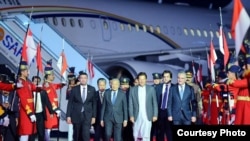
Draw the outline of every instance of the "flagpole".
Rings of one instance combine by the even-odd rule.
[[[30,25],[30,23],[33,11],[33,5],[31,11],[31,12],[29,16],[29,19],[25,34],[23,44],[24,42],[22,49],[22,51],[24,51],[23,48],[26,43],[26,40]],[[17,85],[18,80],[20,72],[20,68],[23,57],[22,54],[19,61],[19,64],[17,72],[15,84]],[[33,123],[32,130],[32,135],[34,132],[34,128],[35,124],[33,122],[32,125]],[[16,93],[14,93],[13,99],[15,99],[16,95]]]
[[[248,69],[247,60],[247,53],[250,51],[248,51],[250,48],[250,41],[246,39],[244,42],[244,46],[246,51],[246,54],[244,56],[244,60],[245,64],[243,65],[245,65],[245,69],[247,70],[250,69],[249,67]],[[247,78],[247,82],[249,97],[250,95],[250,80],[248,79]]]
[[[192,69],[194,74],[193,75],[195,85],[196,83],[197,85],[197,80],[195,68],[194,64],[194,60],[192,60]],[[190,49],[190,54],[193,59],[193,56],[191,48]]]
[[[219,47],[222,54],[224,55],[224,49],[223,36],[223,29],[222,31],[223,27],[222,17],[221,8],[221,7],[219,7],[220,18],[220,22],[219,33],[220,33],[219,40]]]
[[[60,87],[60,91],[59,102],[59,107],[60,109],[61,101],[61,94],[62,92]],[[62,46],[62,54],[64,51],[64,39],[63,37]],[[62,75],[61,72],[60,72],[61,75],[60,81],[62,84],[63,76],[62,77],[63,73]],[[63,61],[64,61],[62,58],[62,63],[63,65]],[[63,69],[61,67],[61,70],[60,71]]]
[[[61,101],[62,97],[61,99],[62,95],[62,87],[60,88],[59,101],[59,105],[58,106],[60,111],[62,109],[60,108],[61,106]],[[59,128],[60,117],[58,117],[58,130],[57,141],[59,141],[59,131],[60,133]],[[63,74],[61,74],[62,71],[62,67],[60,71],[61,71],[60,73],[61,75],[60,82],[62,86]],[[64,51],[64,39],[63,37],[62,44],[62,54]],[[62,57],[62,65],[64,60]]]
[[[60,90],[59,103],[59,107],[60,109],[61,101],[61,88]],[[63,37],[62,46],[62,54],[64,51],[64,39]],[[60,82],[62,83],[63,78],[62,74],[63,75],[62,73]],[[65,59],[62,59],[62,65],[64,60]],[[62,71],[62,68],[61,69]],[[61,73],[61,72],[60,71],[60,73]]]
[[[27,27],[24,38],[24,45],[26,43],[25,39],[26,40],[29,28],[32,15],[33,11],[33,6],[30,14],[28,23]],[[20,72],[20,68],[21,62],[23,58],[23,56],[21,55],[18,68],[16,79],[16,84],[18,79],[18,75]],[[21,48],[23,49],[23,47]],[[22,51],[23,51],[24,50],[22,50]]]
[[[211,81],[212,83],[211,71],[210,60],[208,48],[206,47],[207,60],[208,74],[208,78],[210,78],[211,79],[210,84],[211,82],[211,87],[212,85]],[[210,119],[211,115],[211,106],[212,96],[212,92],[210,89],[209,94],[209,100],[208,111],[207,109],[208,113],[207,111],[208,119]]]

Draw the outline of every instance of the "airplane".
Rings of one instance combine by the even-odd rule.
[[[197,3],[185,3],[185,0],[172,0],[167,2],[140,0],[118,0],[114,1],[110,0],[103,1],[93,0],[89,1],[85,0],[73,0],[69,1],[63,0],[45,0],[41,1],[27,0],[15,0],[10,1],[0,0],[1,15],[0,21],[11,20],[13,15],[21,13],[31,17],[32,21],[37,24],[41,23],[46,24],[67,40],[77,52],[86,58],[90,56],[96,67],[102,72],[106,73],[105,77],[114,76],[126,76],[133,80],[136,76],[138,72],[143,71],[148,74],[148,82],[152,84],[152,78],[151,73],[156,72],[161,72],[167,69],[173,71],[173,83],[177,82],[177,71],[191,69],[191,62],[194,61],[196,69],[202,63],[202,74],[206,77],[208,76],[207,61],[206,55],[209,50],[209,43],[212,39],[218,55],[222,56],[218,50],[219,43],[218,39],[219,33],[219,27],[221,23],[219,7],[221,7],[223,29],[226,35],[227,41],[230,49],[234,50],[234,41],[230,34],[232,15],[232,0],[226,0],[219,4],[215,2],[204,5]],[[77,59],[73,57],[67,58],[70,63],[75,63]],[[249,1],[245,0],[242,2],[244,6],[250,6]],[[0,42],[4,41],[0,32]],[[68,131],[65,127],[61,131]],[[76,68],[76,70],[80,70],[84,68]],[[66,51],[67,55],[71,53]],[[246,7],[249,12],[249,7]]]
[[[66,39],[72,43],[77,51],[86,56],[90,55],[94,63],[110,76],[128,76],[132,80],[138,72],[145,71],[150,75],[155,71],[161,71],[168,68],[173,68],[173,70],[185,69],[189,69],[189,63],[195,59],[196,66],[201,63],[203,66],[203,74],[207,76],[206,57],[206,53],[208,52],[210,40],[212,39],[215,47],[218,49],[219,40],[218,42],[220,19],[219,6],[223,6],[222,11],[222,17],[224,29],[228,43],[229,48],[233,49],[234,43],[230,33],[232,13],[232,8],[225,7],[232,1],[224,1],[219,4],[214,2],[215,8],[194,7],[194,3],[186,4],[184,0],[169,1],[167,4],[160,4],[156,2],[142,1],[100,1],[96,0],[92,1],[70,1],[62,0],[59,5],[57,1],[50,1],[46,0],[42,2],[18,0],[15,5],[2,4],[3,8],[1,13],[11,13],[24,12],[28,15],[31,11],[31,7],[33,7],[32,20],[38,23],[46,23],[57,31],[61,33]],[[176,4],[170,4],[170,3],[179,2]],[[198,2],[195,6],[200,6]],[[151,75],[148,80],[152,80]]]

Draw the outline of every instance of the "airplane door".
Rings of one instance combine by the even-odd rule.
[[[111,31],[111,27],[109,19],[106,17],[104,17],[100,16],[100,25],[102,32],[102,37],[104,41],[110,41],[112,37]]]

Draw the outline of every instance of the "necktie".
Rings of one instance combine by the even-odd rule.
[[[83,87],[82,92],[82,98],[83,104],[85,101],[85,94],[86,96],[85,91],[85,87]]]
[[[102,104],[103,101],[103,92],[100,92],[100,100]]]
[[[166,106],[168,98],[168,86],[166,83],[166,85],[163,98],[162,102],[161,107],[162,110],[166,109]]]
[[[116,99],[116,91],[113,91],[112,94],[112,104],[114,104]]]
[[[183,85],[180,85],[180,94],[181,100],[183,98],[183,94],[184,90]]]
[[[8,96],[4,96],[4,103],[8,103]]]

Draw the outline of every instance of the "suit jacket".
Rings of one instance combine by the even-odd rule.
[[[42,107],[43,111],[41,112],[43,112],[43,116],[45,120],[47,120],[46,111],[46,106],[50,114],[54,114],[55,113],[53,109],[52,108],[51,101],[50,103],[49,98],[47,92],[45,90],[41,90],[43,91],[39,92],[40,94]],[[34,102],[36,102],[35,100]]]
[[[97,106],[96,120],[96,124],[100,124],[101,111],[102,105],[103,102],[101,102],[100,93],[99,89],[98,91],[96,91]],[[103,93],[103,98],[104,100],[104,95],[105,91]]]
[[[164,83],[162,83],[160,84],[155,87],[156,91],[158,106],[159,110],[161,107],[163,95],[163,92],[162,91]],[[170,89],[173,85],[171,82],[169,89]]]
[[[114,105],[112,104],[111,97],[112,91],[110,90],[105,91],[104,96],[103,103],[101,111],[101,121],[102,119],[105,123],[106,120],[112,120],[114,117],[115,122],[117,123],[121,123],[125,120],[128,120],[127,103],[127,99],[125,94],[119,89],[118,88],[116,99]]]
[[[185,90],[184,88],[183,98],[181,99],[179,91],[178,85],[175,85],[170,88],[170,89],[167,106],[168,106],[167,110],[168,112],[168,116],[172,116],[173,118],[173,120],[180,120],[180,119],[182,112],[187,120],[191,120],[191,117],[196,116],[196,109],[193,109],[192,106],[192,102],[195,101],[195,95],[192,87],[187,84],[185,84]]]
[[[79,123],[83,121],[83,122],[91,124],[91,118],[96,118],[97,101],[96,96],[96,91],[94,87],[89,85],[87,85],[87,94],[85,102],[82,101],[81,94],[80,85],[78,85],[73,88],[72,87],[71,95],[70,95],[67,107],[67,111],[66,116],[71,118],[72,123]],[[84,110],[82,114],[82,109],[84,106]]]
[[[7,113],[10,117],[10,115],[16,118],[20,117],[19,116],[19,98],[15,91],[10,91],[9,95],[8,96],[8,102],[10,105],[11,106],[7,109],[5,109],[6,115]],[[4,94],[0,93],[0,104],[3,104],[4,103],[3,99],[3,95]]]
[[[149,121],[152,121],[153,116],[154,117],[158,117],[158,106],[157,101],[155,88],[153,86],[149,85],[145,85],[146,89],[146,105],[147,117]],[[139,86],[135,86],[131,88],[130,87],[129,100],[129,117],[134,117],[135,120],[135,122],[138,116],[139,110],[138,88]]]

